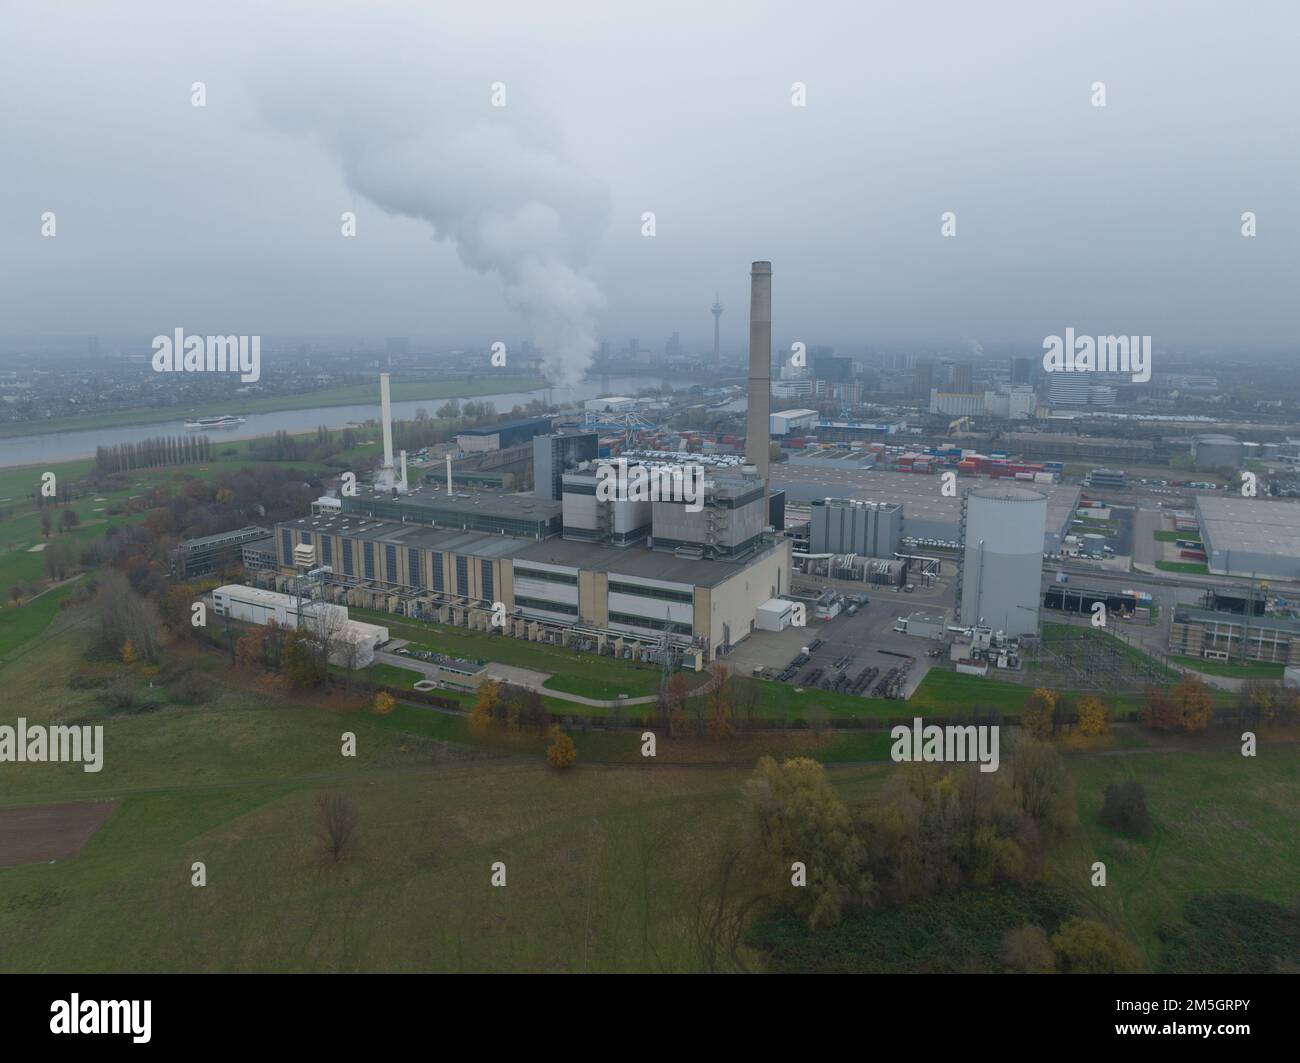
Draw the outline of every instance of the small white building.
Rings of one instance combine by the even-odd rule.
[[[302,627],[307,633],[323,633],[331,642],[330,662],[344,667],[363,668],[374,662],[375,648],[389,640],[389,630],[383,626],[351,620],[346,606],[311,600],[301,600],[293,595],[242,585],[225,585],[212,591],[214,615],[265,626],[273,620],[279,626],[294,629]]]
[[[815,410],[799,408],[770,413],[770,435],[775,436],[782,436],[798,434],[812,430],[818,422],[819,414]]]
[[[760,630],[778,632],[790,626],[793,619],[795,603],[784,599],[772,598],[757,607],[755,617],[755,629]]]

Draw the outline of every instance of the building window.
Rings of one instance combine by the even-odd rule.
[[[345,575],[350,576],[354,574],[353,557],[353,540],[344,537],[341,542],[343,558],[343,570]]]
[[[431,552],[432,584],[433,590],[440,593],[445,591],[444,580],[443,555],[439,552]]]
[[[660,631],[666,630],[670,632],[690,636],[693,632],[692,624],[674,622],[663,619],[655,619],[627,614],[611,612],[608,617],[611,624],[618,624]]]
[[[293,552],[291,531],[288,529],[282,529],[282,541],[283,555],[280,562],[287,565],[292,563]]]
[[[389,584],[396,584],[398,581],[397,566],[397,559],[396,546],[389,544],[385,544],[385,563],[386,579]]]
[[[491,561],[483,559],[480,562],[481,590],[483,598],[489,601],[494,601],[494,585]]]
[[[456,572],[457,594],[463,597],[468,597],[469,592],[468,581],[468,563],[467,558],[463,555],[456,555],[455,561],[456,567]]]
[[[579,578],[574,574],[559,573],[548,570],[538,569],[514,564],[513,569],[514,576],[518,578],[528,578],[576,586]]]
[[[668,588],[618,582],[610,580],[608,587],[609,593],[619,593],[661,600],[690,604],[694,601],[693,591],[685,591]]]
[[[410,583],[416,587],[423,587],[423,582],[420,553],[418,549],[414,548],[408,548],[408,566]]]
[[[332,566],[333,560],[332,537],[327,535],[321,535],[322,565]]]
[[[312,542],[311,533],[308,531],[302,531],[300,534],[300,540],[303,545],[310,545]]]
[[[368,580],[374,580],[375,576],[375,569],[374,550],[373,543],[365,542],[363,545],[363,571],[364,577]]]
[[[580,614],[576,605],[550,600],[537,599],[515,595],[514,604],[519,607],[525,609],[543,610],[551,612],[567,614],[576,617]]]

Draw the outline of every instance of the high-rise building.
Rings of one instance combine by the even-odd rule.
[[[913,369],[913,385],[912,390],[914,396],[928,400],[931,392],[934,387],[934,376],[932,363],[928,361],[921,361],[914,364]]]
[[[1031,379],[1033,360],[1026,357],[1014,358],[1011,365],[1011,384],[1029,384]]]
[[[973,365],[969,362],[959,362],[952,365],[952,391],[959,393],[970,393],[974,390],[972,386],[973,378]]]

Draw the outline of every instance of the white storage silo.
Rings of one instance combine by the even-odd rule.
[[[1041,599],[1043,548],[1046,526],[1047,496],[1026,486],[990,486],[968,491],[963,499],[963,556],[960,580],[960,622],[966,626],[980,624],[1015,635],[1037,632]]]

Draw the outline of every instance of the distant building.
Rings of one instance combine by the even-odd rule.
[[[264,550],[268,549],[271,530],[257,526],[248,526],[232,531],[183,541],[174,549],[171,559],[171,571],[173,576],[183,580],[217,573],[226,566],[243,561],[243,553],[246,546],[254,545]]]
[[[536,436],[551,432],[553,426],[550,418],[532,418],[464,430],[456,435],[457,446],[465,452],[494,451],[530,442]]]

